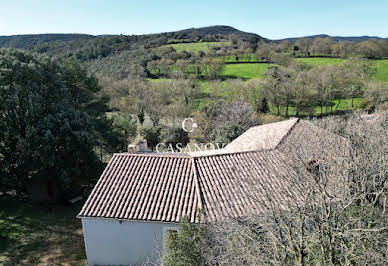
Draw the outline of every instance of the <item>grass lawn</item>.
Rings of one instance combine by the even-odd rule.
[[[224,78],[240,78],[244,80],[255,78],[261,79],[268,67],[273,64],[242,63],[240,64],[228,64],[224,65],[222,76]],[[210,84],[212,82],[201,80],[199,82],[201,88],[202,98],[198,99],[197,107],[199,108],[205,104],[212,101],[211,95]],[[388,59],[386,60],[376,60],[375,62],[377,70],[374,78],[377,80],[388,82]],[[339,64],[344,62],[344,59],[338,58],[296,58],[296,60],[305,62],[316,65],[333,64]],[[230,88],[226,86],[225,87],[221,86],[226,82],[222,80],[217,93],[220,97],[227,96],[230,91]],[[338,110],[347,110],[351,109],[351,100],[343,99],[337,109]],[[363,99],[357,97],[354,101],[354,109],[360,108],[360,105]],[[290,115],[295,115],[295,108],[291,106],[289,112]],[[315,113],[316,115],[320,114],[320,108],[315,106]],[[149,80],[155,82],[161,81],[166,79]],[[276,109],[271,107],[271,112],[276,113]],[[339,100],[335,100],[336,105]],[[284,115],[284,110],[281,111]]]
[[[156,78],[158,79],[147,78],[147,81],[152,82],[160,82],[168,80],[167,78]]]
[[[378,80],[379,81],[388,82],[388,59],[383,59],[385,60],[375,60],[376,73],[374,75],[374,79]],[[296,58],[296,60],[316,65],[339,64],[345,61],[343,60],[345,59],[337,58]]]
[[[230,46],[231,43],[228,41],[224,42],[204,42],[188,43],[184,43],[172,44],[161,46],[162,47],[167,47],[171,46],[172,47],[178,52],[187,51],[187,52],[191,52],[191,51],[196,53],[200,51],[205,51],[209,48],[207,47],[215,47]]]
[[[245,63],[243,64],[232,64],[224,65],[223,74],[222,74],[224,77],[235,78],[249,79],[256,78],[263,78],[263,76],[266,71],[271,64],[259,64],[251,63],[253,64]]]
[[[317,65],[324,65],[335,64],[339,64],[345,61],[343,60],[345,59],[337,58],[296,58],[295,60],[303,62],[310,64]]]
[[[224,57],[224,62],[228,63],[231,62],[258,62],[257,57],[255,53],[251,53],[249,54],[239,54],[238,57],[238,61],[236,60],[236,56],[234,55],[229,55]]]
[[[388,82],[388,59],[384,59],[386,60],[376,60],[376,66],[377,70],[375,74],[375,79],[381,81]]]
[[[82,232],[81,221],[75,217],[80,209],[81,205],[73,206],[55,206],[51,205],[45,206],[33,205],[25,201],[7,198],[0,195],[0,265],[30,265],[34,264],[55,265],[86,265],[86,258]]]
[[[228,64],[224,65],[223,73],[222,76],[228,78],[241,78],[246,80],[254,78],[263,78],[263,75],[268,68],[272,64],[258,63],[243,63],[239,64]],[[373,78],[380,81],[388,82],[388,59],[383,60],[375,60],[376,72]],[[318,65],[339,64],[345,61],[344,59],[338,58],[298,58],[294,59],[311,64]],[[180,45],[205,44],[203,43],[184,43],[180,44],[172,44],[175,45]],[[156,82],[164,79],[147,79],[150,81]],[[233,57],[226,60],[233,61]],[[253,53],[252,58],[253,60]]]
[[[353,101],[353,108],[351,99],[340,99],[342,100],[336,99],[333,101],[335,105],[333,106],[333,110],[337,109],[337,110],[341,111],[348,110],[353,110],[361,108],[361,104],[363,100],[363,98],[354,98]],[[314,110],[316,115],[320,114],[320,108],[318,105]],[[325,108],[323,108],[323,109],[325,113]],[[340,105],[337,107],[338,103]]]
[[[335,105],[333,106],[333,110],[343,111],[348,110],[353,110],[361,108],[361,104],[363,100],[363,98],[354,98],[353,103],[354,107],[352,109],[351,103],[351,99],[336,99],[333,101]],[[295,106],[290,106],[289,109],[289,116],[295,116],[296,112],[296,110]],[[315,106],[314,109],[314,115],[320,115],[321,111],[319,106]],[[275,106],[270,106],[270,110],[272,114],[277,114],[277,110]],[[285,115],[285,109],[286,108],[282,107],[280,109],[281,115]],[[309,114],[301,113],[299,114],[303,115],[307,115]],[[323,107],[323,111],[325,114],[325,107]],[[328,109],[328,112],[330,112],[330,109]],[[338,103],[340,105],[337,107]]]

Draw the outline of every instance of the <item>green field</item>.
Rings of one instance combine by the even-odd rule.
[[[274,64],[258,63],[242,63],[240,64],[225,64],[223,68],[222,77],[225,78],[240,78],[246,80],[250,79],[255,78],[261,79],[268,68],[270,66]],[[164,80],[163,78],[158,78],[160,79],[147,79],[152,82],[156,82]]]
[[[223,74],[221,74],[225,77],[232,78],[237,78],[248,79],[257,78],[261,79],[268,68],[268,67],[273,64],[251,63],[245,63],[241,64],[228,64],[224,66]]]
[[[377,70],[375,74],[375,79],[381,81],[388,82],[388,59],[384,59],[386,60],[377,60],[375,66],[376,64],[376,70]]]
[[[385,60],[376,60],[375,59],[374,64],[376,68],[376,72],[374,75],[374,79],[381,81],[388,82],[388,59],[383,59]],[[339,64],[345,61],[344,59],[338,58],[296,58],[297,61],[305,62],[311,64],[318,65]]]
[[[353,110],[358,109],[360,108],[363,101],[363,98],[354,98],[353,103],[353,108],[351,103],[351,99],[336,99],[333,101],[334,105],[333,107],[333,111],[338,110],[338,111]],[[295,106],[290,106],[289,109],[289,116],[295,116],[296,114],[296,110]],[[315,106],[314,109],[314,115],[320,115],[321,111],[319,106]],[[270,110],[272,114],[277,114],[277,110],[275,106],[270,106]],[[285,109],[286,108],[282,107],[280,109],[281,115],[285,115]],[[308,115],[310,114],[304,113],[300,113],[300,115]],[[327,112],[326,111],[325,106],[323,109],[323,113]],[[330,112],[330,109],[328,109],[328,112]]]
[[[252,78],[262,78],[265,72],[270,64],[259,64],[251,63],[253,64],[245,63],[240,64],[226,64],[224,67],[224,71],[223,76],[233,78],[251,79]],[[381,81],[388,82],[388,59],[382,60],[375,60],[376,72],[374,75],[374,79]],[[305,62],[309,64],[319,65],[340,64],[346,60],[339,58],[296,58],[297,61]]]
[[[240,64],[225,64],[223,69],[222,78],[226,79],[231,78],[240,78],[244,80],[254,79],[252,78],[262,79],[269,66],[274,64],[256,63],[242,63]],[[199,80],[202,96],[195,105],[199,108],[205,104],[212,101],[214,96],[214,91],[212,92],[210,88],[211,81]],[[375,60],[376,72],[373,78],[377,80],[388,82],[388,60]],[[344,59],[334,58],[297,58],[296,60],[316,65],[337,64],[344,62]],[[354,101],[354,107],[352,108],[350,99],[341,99],[340,105],[337,108],[337,110],[348,110],[360,108],[363,98],[356,98]],[[216,94],[220,97],[228,97],[232,92],[230,86],[223,86],[228,83],[225,80],[220,82]],[[295,115],[295,107],[290,106],[289,115]],[[320,108],[315,106],[314,112],[316,115],[320,114]],[[156,82],[166,80],[161,78],[162,79],[149,79],[149,81]],[[276,114],[276,109],[271,106],[271,112]],[[338,99],[333,102],[338,105]],[[281,113],[284,114],[285,110],[281,109]]]
[[[236,62],[258,62],[257,57],[255,53],[252,53],[248,54],[241,54],[237,56],[235,55],[229,55],[224,57],[224,61],[225,63]]]
[[[338,64],[339,64],[345,61],[343,60],[345,59],[337,58],[296,58],[295,60],[302,62],[309,63],[307,64],[320,65]]]
[[[178,52],[186,51],[189,52],[194,52],[205,51],[210,47],[215,47],[230,46],[231,43],[228,41],[224,41],[226,42],[206,42],[188,43],[184,43],[172,44],[161,46],[162,47],[172,47]]]

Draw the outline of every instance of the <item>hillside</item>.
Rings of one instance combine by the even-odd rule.
[[[0,36],[0,48],[19,48],[62,58],[73,58],[81,62],[89,62],[92,60],[104,58],[113,55],[113,56],[125,51],[156,48],[164,45],[201,42],[225,42],[232,38],[239,40],[255,43],[260,40],[266,41],[268,40],[256,34],[244,32],[228,26],[209,26],[211,27],[194,28],[177,31],[152,34],[136,35],[100,35],[96,36],[83,34],[44,34],[28,35]]]
[[[241,31],[230,26],[218,25],[215,26],[211,26],[198,28],[192,28],[174,32],[176,34],[184,34],[190,36],[205,36],[209,35],[222,37],[226,39],[228,37],[233,35],[240,39],[246,40],[249,41],[258,41],[260,40],[267,41],[269,40],[259,35],[258,34]]]
[[[123,39],[131,39],[131,43],[135,40],[142,43],[144,40],[148,40],[149,45],[156,46],[173,43],[179,43],[205,41],[223,41],[228,40],[233,36],[238,39],[251,42],[264,41],[274,41],[279,42],[285,40],[295,42],[299,37],[286,38],[277,40],[271,40],[254,33],[244,32],[230,26],[218,25],[198,28],[192,28],[170,32],[157,33],[153,34],[135,35],[98,35],[98,36],[86,34],[65,34],[58,33],[0,36],[0,48],[17,48],[35,50],[39,52],[45,52],[53,50],[53,54],[57,54],[62,52],[68,48],[73,50],[83,46],[86,43],[91,46],[97,46],[102,43],[106,42],[109,47],[110,40],[116,43]],[[384,38],[375,36],[351,36],[347,37],[341,36],[332,36],[324,34],[316,35],[306,36],[302,37],[312,39],[319,37],[325,38],[330,37],[336,41],[345,41],[360,42],[372,39],[383,39],[388,40],[388,38]],[[48,44],[54,47],[47,48]]]
[[[318,35],[305,36],[299,37],[295,37],[287,38],[276,40],[278,42],[285,41],[289,41],[292,43],[296,42],[298,39],[303,38],[311,39],[320,38],[330,38],[337,42],[345,41],[354,42],[361,42],[373,39],[378,40],[388,40],[388,38],[384,38],[376,36],[347,36],[349,37],[341,36],[332,36],[325,34],[320,34]]]
[[[169,45],[178,52],[186,51],[186,52],[202,50],[202,51],[211,46],[216,50],[226,46],[236,46],[237,42],[246,42],[244,47],[251,46],[253,50],[258,41],[268,42],[272,41],[257,34],[245,32],[229,26],[218,25],[214,26],[186,29],[172,32],[138,35],[98,35],[98,36],[83,34],[44,34],[26,35],[0,36],[0,48],[19,48],[62,58],[73,58],[81,62],[89,62],[93,60],[117,55],[122,52],[127,51],[143,49],[151,49],[164,46]],[[361,37],[333,37],[334,40],[339,41],[345,40],[359,42],[376,37],[363,36]],[[316,35],[314,36],[308,36],[305,38],[326,37],[329,35]],[[296,38],[282,39],[294,42]]]
[[[206,39],[210,39],[214,41],[225,40],[232,36],[248,41],[255,42],[262,40],[268,40],[256,34],[241,31],[229,26],[208,26],[210,27],[194,28],[170,32],[158,33],[154,34],[134,35],[101,35],[97,36],[84,34],[38,34],[24,35],[0,36],[0,48],[13,48],[32,49],[37,46],[44,44],[52,43],[55,47],[59,46],[64,47],[63,42],[68,42],[68,46],[74,47],[76,43],[80,46],[87,41],[87,43],[102,43],[101,39],[112,40],[117,43],[121,39],[129,39],[138,41],[147,40],[153,40],[152,45],[164,44],[177,42],[176,43],[197,41]]]
[[[31,34],[29,35],[20,35],[4,36],[0,36],[0,48],[22,48],[26,49],[31,48],[37,45],[49,42],[60,41],[64,41],[64,42],[77,40],[84,39],[90,39],[95,38],[95,36],[86,34]]]

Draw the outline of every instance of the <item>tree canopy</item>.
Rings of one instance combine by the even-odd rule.
[[[66,188],[70,186],[82,178],[95,177],[100,168],[94,149],[109,125],[105,116],[108,99],[100,94],[101,87],[93,76],[88,75],[86,71],[75,62],[67,61],[61,63],[53,59],[19,50],[7,49],[0,49],[0,183],[5,188],[23,192],[27,183],[31,180],[42,177],[56,179]]]

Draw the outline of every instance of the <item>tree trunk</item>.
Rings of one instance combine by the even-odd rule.
[[[287,103],[286,106],[286,115],[288,118],[289,114],[288,116],[289,107],[289,103]]]
[[[303,266],[304,264],[304,255],[302,253],[304,252],[300,252],[297,256],[296,261],[296,265],[298,265]]]
[[[341,102],[341,98],[339,98],[338,103],[336,106],[334,111],[337,111],[339,106],[340,106]]]

